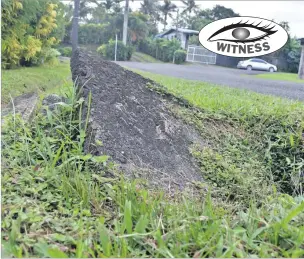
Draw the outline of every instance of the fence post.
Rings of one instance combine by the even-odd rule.
[[[117,35],[116,33],[116,37],[115,48],[115,62],[117,59]]]

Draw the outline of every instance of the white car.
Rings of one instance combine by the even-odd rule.
[[[276,66],[265,61],[261,59],[254,58],[243,61],[241,61],[237,64],[237,68],[244,69],[246,69],[250,71],[253,70],[262,70],[271,72],[275,72],[277,71],[277,67]]]

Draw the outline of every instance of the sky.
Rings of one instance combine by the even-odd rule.
[[[232,8],[235,12],[240,14],[242,16],[252,16],[259,17],[267,19],[274,19],[275,22],[288,21],[290,26],[291,36],[295,36],[300,38],[304,37],[304,1],[249,1],[245,0],[241,1],[231,1],[225,0],[227,1],[195,1],[202,9],[211,8],[217,4],[222,5],[228,8]],[[130,2],[130,8],[133,10],[139,9],[141,0],[135,0]],[[171,1],[182,9],[183,5],[181,1]]]

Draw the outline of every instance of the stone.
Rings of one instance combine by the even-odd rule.
[[[55,110],[55,109],[57,106],[62,104],[66,102],[66,98],[63,97],[55,94],[50,94],[43,99],[42,104],[43,106],[47,106],[51,111]]]
[[[13,99],[13,102],[10,102],[7,107],[4,108],[2,112],[2,117],[7,115],[10,114],[20,114],[24,121],[28,122],[32,119],[34,114],[36,110],[39,99],[38,94],[34,92],[30,93],[24,94]]]

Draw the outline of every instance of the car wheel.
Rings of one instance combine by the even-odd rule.
[[[252,66],[248,65],[250,66],[247,66],[247,70],[250,71],[252,70]]]
[[[274,68],[272,67],[270,67],[269,70],[269,72],[272,72],[270,73],[274,72]]]

